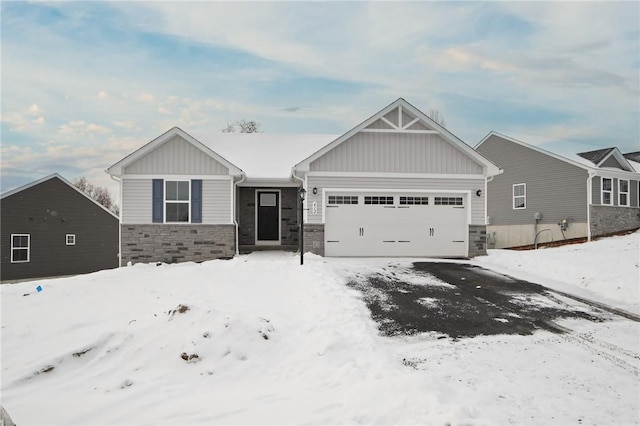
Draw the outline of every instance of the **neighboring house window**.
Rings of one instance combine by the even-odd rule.
[[[165,181],[165,222],[189,222],[190,200],[190,181]]]
[[[358,204],[358,197],[356,196],[341,196],[343,195],[337,196],[331,196],[331,194],[328,198],[328,204]]]
[[[526,184],[522,183],[523,184],[513,184],[513,209],[526,209]]]
[[[24,263],[30,261],[30,234],[11,234],[11,263]]]
[[[629,206],[629,181],[627,180],[619,180],[619,196],[618,205],[623,206]]]
[[[364,199],[364,204],[375,205],[383,204],[386,205],[393,205],[394,201],[394,197],[392,196],[365,196]]]
[[[66,245],[75,245],[76,241],[76,238],[75,234],[66,234]]]
[[[437,205],[443,205],[462,206],[463,204],[463,197],[434,197],[434,204]]]
[[[612,178],[604,178],[603,176],[602,181],[602,204],[605,205],[612,205]]]

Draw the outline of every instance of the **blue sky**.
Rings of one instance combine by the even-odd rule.
[[[445,119],[449,130],[472,146],[493,130],[549,149],[618,147],[624,152],[640,150],[640,4],[636,2],[289,2],[1,2],[2,45],[1,188],[3,192],[57,171],[70,180],[84,175],[97,184],[117,188],[103,170],[176,124],[193,135],[217,134],[229,122],[241,119],[257,120],[265,133],[343,133],[401,96],[426,113],[436,108]]]

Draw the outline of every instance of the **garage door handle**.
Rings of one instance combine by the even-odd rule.
[[[359,236],[364,236],[364,228],[360,227],[362,228],[359,228]]]
[[[434,228],[429,228],[429,236],[434,236],[435,230]]]

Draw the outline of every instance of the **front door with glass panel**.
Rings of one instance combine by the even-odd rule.
[[[277,191],[257,191],[257,219],[256,244],[280,244],[280,206],[279,199],[281,194]]]

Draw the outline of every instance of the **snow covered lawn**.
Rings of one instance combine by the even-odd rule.
[[[294,255],[283,253],[258,253],[225,261],[172,265],[141,265],[69,278],[37,281],[0,286],[2,301],[2,404],[18,425],[153,424],[448,424],[638,424],[640,416],[640,326],[623,318],[601,323],[568,319],[560,324],[575,331],[564,336],[541,331],[531,336],[486,336],[456,340],[425,335],[402,338],[382,338],[358,292],[345,286],[349,276],[378,272],[390,262],[383,259],[325,259],[307,254],[303,267]],[[534,252],[523,252],[521,272],[533,275],[543,269]],[[570,265],[582,263],[594,253],[575,251]],[[578,269],[581,276],[590,277],[586,266]],[[493,261],[493,252],[481,264]]]

